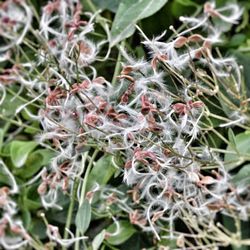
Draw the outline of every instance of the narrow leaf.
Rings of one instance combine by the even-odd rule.
[[[232,147],[233,148],[237,151],[237,148],[235,136],[233,130],[230,128],[229,127],[228,133],[228,137]]]
[[[98,250],[102,243],[105,238],[106,231],[104,230],[102,230],[94,239],[92,243],[93,250]]]
[[[75,223],[77,227],[81,234],[85,234],[84,233],[87,229],[89,226],[91,219],[91,206],[88,200],[86,198],[83,203],[79,208],[77,212],[76,217]]]

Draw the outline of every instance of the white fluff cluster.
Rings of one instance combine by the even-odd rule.
[[[22,86],[34,88],[39,92],[38,99],[45,95],[44,107],[34,119],[40,119],[43,132],[38,139],[46,147],[48,139],[58,152],[48,168],[40,173],[42,181],[38,190],[45,208],[55,207],[61,209],[57,203],[59,192],[72,189],[74,177],[81,175],[84,170],[81,165],[82,152],[93,145],[114,156],[119,153],[124,163],[123,170],[124,181],[132,190],[132,200],[128,206],[120,203],[130,202],[125,198],[119,203],[121,208],[129,213],[131,222],[153,233],[160,240],[161,227],[165,222],[169,223],[170,237],[174,236],[174,221],[189,216],[198,218],[199,223],[205,224],[215,216],[218,211],[225,211],[232,209],[243,216],[247,213],[248,205],[242,205],[237,210],[237,190],[231,188],[228,175],[221,161],[208,147],[200,145],[206,128],[201,120],[210,113],[208,109],[201,100],[205,96],[217,96],[219,87],[227,90],[222,97],[237,108],[238,116],[230,116],[232,105],[228,105],[230,121],[222,126],[245,123],[247,119],[242,117],[241,107],[234,96],[242,92],[240,70],[234,58],[222,58],[214,53],[211,46],[221,41],[222,30],[210,19],[218,19],[224,22],[236,24],[242,12],[237,5],[230,4],[222,8],[216,8],[214,3],[205,3],[203,16],[197,18],[181,17],[181,21],[186,24],[187,29],[179,33],[172,28],[176,36],[169,42],[160,41],[163,36],[150,40],[146,37],[144,43],[150,51],[151,61],[132,59],[123,49],[121,52],[126,61],[118,78],[118,83],[114,86],[103,77],[98,77],[96,69],[91,64],[96,60],[99,49],[106,41],[95,44],[87,37],[94,29],[93,23],[95,16],[87,12],[88,21],[82,20],[82,7],[78,1],[70,0],[56,0],[47,4],[43,9],[39,32],[34,33],[43,45],[38,54],[37,67],[45,68],[37,79],[20,78],[17,69],[15,72]],[[0,32],[12,42],[0,48],[1,52],[21,43],[24,35],[29,28],[31,20],[30,10],[23,1],[7,0],[6,5],[1,6],[0,18],[24,11],[24,17],[12,24],[8,31],[16,34]],[[57,227],[49,225],[47,233],[50,238],[65,246],[73,243],[77,238],[64,241],[59,234]],[[8,71],[2,79],[12,81]],[[113,200],[104,191],[101,196]],[[37,83],[41,83],[41,87],[35,87]],[[22,66],[31,67],[31,64]]]

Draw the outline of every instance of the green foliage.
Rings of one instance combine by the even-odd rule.
[[[15,114],[16,111],[19,106],[25,103],[24,100],[21,99],[17,97],[15,98],[13,98],[13,95],[8,93],[7,92],[6,97],[3,102],[0,106],[0,114],[1,114],[7,117]]]
[[[112,25],[110,46],[112,47],[121,41],[130,36],[134,33],[135,29],[135,25],[139,20],[143,19],[152,15],[156,12],[162,7],[166,4],[167,0],[160,0],[156,1],[152,0],[143,0],[139,1],[129,0],[125,0],[120,3]]]
[[[112,156],[108,155],[105,155],[98,160],[95,165],[92,169],[89,175],[87,183],[87,190],[90,190],[94,185],[96,183],[100,185],[105,185],[110,179],[114,174],[116,170],[116,167],[113,165],[112,160]]]
[[[107,238],[108,243],[109,243],[112,245],[119,245],[121,244],[130,238],[136,231],[134,228],[128,221],[120,220],[119,223],[119,229],[118,233]],[[116,229],[116,225],[114,224],[113,224],[107,228],[107,232],[112,234],[113,233],[114,233]]]
[[[86,198],[79,208],[76,215],[75,223],[77,227],[77,228],[81,234],[85,234],[84,233],[87,229],[89,226],[91,219],[91,206],[88,200]]]
[[[50,162],[52,157],[54,157],[55,153],[48,149],[39,149],[29,154],[26,160],[25,164],[22,168],[13,170],[14,174],[24,179],[32,177],[35,174],[44,166],[48,165]]]
[[[250,135],[249,131],[247,131],[234,136],[229,136],[233,138],[230,145],[227,146],[227,151],[228,151],[225,155],[225,165],[228,170],[232,170],[246,161],[250,159],[250,142],[249,144],[250,139]]]
[[[232,181],[237,185],[241,184],[242,185],[250,185],[250,164],[246,164],[246,166],[245,164],[235,176],[234,174]]]
[[[38,144],[36,142],[32,141],[28,142],[24,141],[13,141],[10,146],[10,156],[13,163],[15,167],[19,168],[22,167],[25,163],[27,159],[29,154],[36,148]]]
[[[105,238],[106,230],[102,230],[99,234],[96,235],[92,242],[92,244],[93,250],[98,250]]]
[[[98,9],[105,9],[115,13],[117,11],[119,4],[123,1],[121,0],[93,0],[93,2]]]

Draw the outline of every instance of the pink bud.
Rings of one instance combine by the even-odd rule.
[[[44,195],[45,194],[47,190],[47,186],[46,182],[42,182],[39,186],[37,190],[37,191],[40,195]]]
[[[217,182],[216,181],[216,180],[210,176],[204,176],[204,178],[203,176],[199,182],[200,184],[209,185]]]

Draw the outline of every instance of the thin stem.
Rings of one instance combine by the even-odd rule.
[[[121,52],[119,49],[117,58],[114,72],[112,80],[112,85],[113,85],[115,84],[117,80],[117,75],[118,77],[121,67]],[[122,47],[124,43],[125,42],[122,42]]]
[[[41,130],[32,126],[27,125],[23,123],[18,122],[14,120],[10,119],[6,117],[1,114],[0,115],[0,119],[4,120],[15,125],[20,126],[18,127],[23,127],[35,130],[40,132]]]
[[[75,199],[77,191],[77,190],[79,183],[79,179],[75,179],[74,181],[73,188],[72,192],[71,199],[68,211],[66,223],[65,228],[64,235],[64,239],[67,239],[68,237],[68,231],[65,229],[69,229],[71,224],[73,211],[74,209]],[[63,250],[66,250],[65,246],[64,248],[63,246]]]
[[[79,208],[81,206],[84,200],[85,196],[87,182],[90,171],[94,161],[99,151],[98,149],[95,149],[94,153],[92,154],[91,159],[90,159],[87,167],[86,170],[84,177],[84,178],[81,189],[79,204]],[[75,248],[73,249],[78,250],[79,250],[79,242],[78,240],[75,244]],[[76,237],[79,237],[80,233],[78,229],[76,231]]]
[[[84,200],[86,191],[86,188],[88,177],[89,174],[94,161],[99,151],[100,150],[96,149],[95,150],[90,160],[85,173],[83,182],[81,190],[81,194],[79,204],[79,206],[81,206]]]
[[[28,100],[19,95],[16,95],[16,94],[11,88],[7,88],[7,92],[8,92],[20,100],[26,103],[29,102]],[[30,105],[40,109],[41,107],[42,106],[35,103],[31,102],[33,103],[28,104]]]

